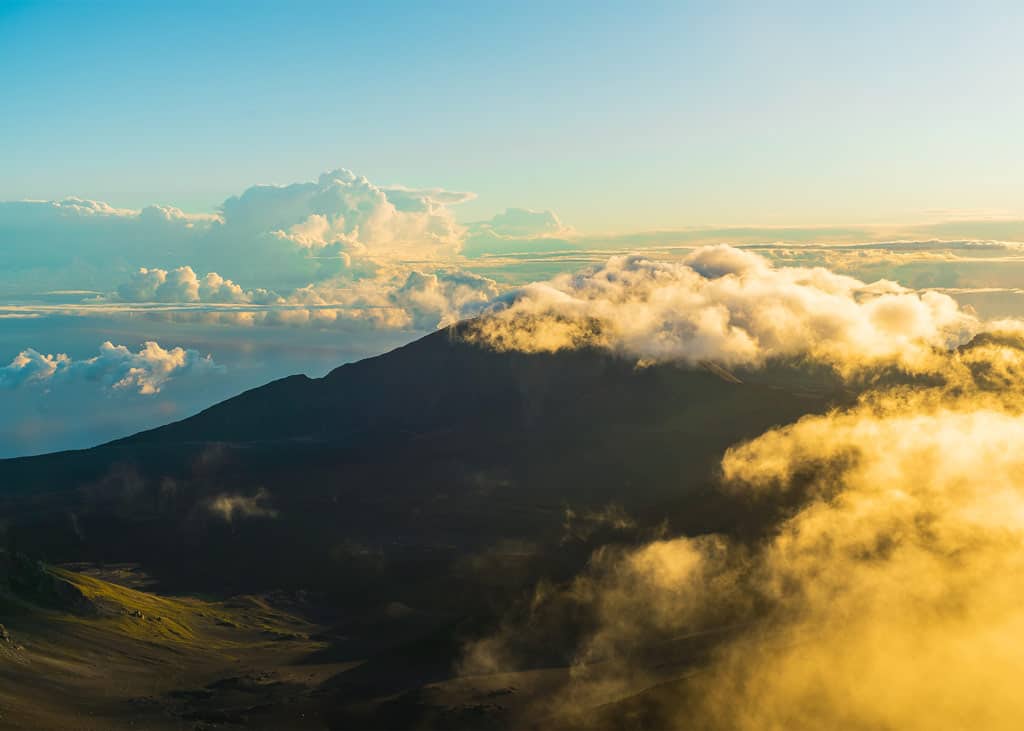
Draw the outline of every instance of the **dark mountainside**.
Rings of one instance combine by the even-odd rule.
[[[242,394],[191,418],[88,450],[0,461],[0,539],[10,553],[55,564],[136,565],[151,581],[146,590],[219,597],[254,595],[283,597],[322,629],[316,663],[362,662],[318,688],[312,708],[332,726],[479,726],[482,718],[449,713],[417,694],[423,684],[451,678],[463,639],[486,631],[541,578],[557,581],[574,575],[600,543],[648,540],[659,528],[692,535],[716,531],[755,537],[768,508],[715,491],[715,467],[727,446],[852,397],[828,373],[779,366],[754,373],[731,373],[712,364],[697,368],[662,365],[637,369],[635,362],[594,350],[540,354],[498,353],[468,342],[454,329],[440,331],[390,353],[338,368],[322,379],[292,376]],[[506,723],[506,708],[486,713],[487,723]]]
[[[615,503],[637,518],[671,519],[673,528],[701,532],[730,529],[736,515],[713,515],[708,491],[718,459],[728,445],[821,408],[842,394],[829,385],[739,382],[717,368],[685,369],[669,365],[638,369],[633,362],[592,350],[540,355],[493,352],[460,340],[452,331],[441,331],[388,354],[341,367],[319,380],[294,375],[250,391],[185,420],[89,450],[0,461],[0,496],[8,544],[50,560],[141,561],[157,578],[184,589],[330,588],[325,564],[359,564],[362,558],[433,561],[507,542],[559,537],[567,508],[584,514]]]

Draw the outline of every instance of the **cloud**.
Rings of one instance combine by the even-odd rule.
[[[420,329],[434,329],[451,325],[465,318],[476,314],[498,297],[499,289],[494,281],[486,277],[463,271],[444,271],[433,273],[414,271],[409,273],[403,284],[386,295],[391,302],[409,314],[414,326]]]
[[[941,399],[901,394],[882,396],[852,412],[808,419],[732,451],[722,465],[727,475],[758,490],[786,490],[796,481],[798,472],[811,473],[810,500],[799,514],[784,524],[758,560],[755,576],[760,590],[773,606],[769,627],[724,649],[706,683],[712,714],[746,728],[814,723],[824,728],[851,725],[912,729],[955,727],[1012,728],[1023,706],[1011,680],[1024,664],[1024,653],[1006,640],[1024,629],[1023,595],[1015,579],[1024,567],[1024,494],[1019,480],[1023,442],[1018,380],[1011,395]],[[1013,359],[1019,376],[1020,350],[999,353]],[[957,668],[955,673],[922,673],[925,668]]]
[[[211,272],[200,278],[190,266],[182,266],[169,271],[157,268],[140,268],[133,273],[129,281],[117,287],[116,298],[128,302],[159,302],[180,303],[197,302],[235,304],[253,303],[262,304],[279,303],[285,301],[274,292],[265,289],[245,290],[239,285],[215,272]]]
[[[491,279],[460,270],[437,270],[433,272],[409,271],[399,268],[392,272],[354,281],[338,280],[315,284],[297,290],[286,296],[286,307],[274,307],[267,310],[264,321],[271,324],[293,323],[349,327],[358,325],[380,329],[431,330],[446,326],[478,313],[499,295],[497,284]]]
[[[720,243],[796,249],[802,246],[812,247],[796,256],[846,261],[855,267],[883,253],[839,251],[839,247],[882,241],[899,257],[926,256],[915,244],[940,250],[941,238],[952,238],[944,250],[961,256],[994,256],[993,247],[1024,238],[1024,223],[1012,220],[952,220],[937,224],[893,226],[760,227],[705,227],[620,234],[583,234],[564,224],[553,211],[509,208],[484,221],[461,225],[455,217],[456,207],[474,195],[433,188],[414,188],[376,183],[347,169],[325,172],[315,180],[284,185],[255,185],[225,200],[216,214],[190,214],[169,206],[152,205],[141,209],[116,208],[104,202],[73,198],[54,201],[23,201],[0,203],[0,248],[4,253],[5,269],[0,275],[0,291],[19,293],[73,287],[107,290],[141,267],[171,270],[186,261],[198,271],[218,272],[225,278],[268,290],[290,289],[341,275],[366,276],[399,263],[420,268],[458,265],[461,258],[561,251],[609,251],[668,250]],[[928,273],[910,272],[924,282],[903,282],[912,286],[978,286],[970,283],[943,280],[927,281]]]
[[[478,222],[469,226],[467,239],[463,251],[468,256],[476,256],[514,252],[533,252],[561,250],[576,247],[570,240],[578,235],[574,229],[562,223],[558,216],[551,210],[535,210],[520,208],[509,208],[486,221]]]
[[[477,232],[487,231],[498,237],[523,239],[528,238],[553,237],[565,237],[573,235],[575,231],[570,227],[564,225],[552,210],[534,210],[522,208],[508,208],[503,212],[495,215],[489,221],[481,222],[474,227]]]
[[[562,543],[588,541],[596,534],[603,531],[616,531],[620,532],[636,528],[636,523],[620,505],[611,503],[598,510],[576,510],[567,506],[564,511]]]
[[[400,266],[379,270],[375,276],[354,279],[343,277],[305,285],[283,294],[263,289],[246,289],[214,272],[199,276],[189,265],[173,269],[141,268],[111,294],[92,298],[78,304],[51,307],[39,306],[14,307],[8,314],[0,306],[0,315],[41,316],[47,313],[69,315],[143,315],[182,322],[195,321],[236,325],[312,325],[328,327],[429,331],[477,314],[499,296],[500,290],[494,280],[464,270],[443,268],[425,272]]]
[[[460,250],[464,228],[456,222],[450,206],[467,200],[472,196],[444,191],[381,187],[347,170],[341,169],[322,174],[316,183],[296,184],[282,187],[258,186],[250,188],[241,196],[228,199],[223,206],[224,220],[226,228],[257,233],[268,232],[277,237],[322,255],[328,251],[336,253],[350,264],[352,259],[361,257],[373,260],[413,260],[449,258]]]
[[[98,355],[91,358],[74,360],[65,354],[43,354],[31,348],[23,350],[6,366],[0,368],[0,386],[15,388],[32,385],[47,386],[81,381],[98,383],[107,388],[149,395],[158,393],[169,380],[189,372],[211,372],[219,369],[210,356],[203,356],[196,351],[178,347],[167,349],[152,341],[147,341],[137,353],[122,345],[114,345],[108,341],[101,344]]]
[[[3,308],[4,316],[76,315],[134,313],[171,320],[242,325],[260,324],[421,331],[442,327],[490,308],[492,316],[478,325],[477,339],[502,349],[543,350],[585,346],[608,347],[641,360],[717,361],[738,366],[756,366],[775,358],[814,358],[846,371],[857,366],[895,362],[904,367],[919,367],[926,353],[964,342],[981,329],[979,318],[947,295],[975,297],[997,291],[992,288],[942,286],[918,293],[890,281],[867,282],[809,265],[840,248],[742,249],[723,245],[692,250],[657,260],[638,255],[614,256],[587,272],[532,283],[504,298],[495,279],[441,263],[420,267],[401,263],[377,265],[372,273],[348,273],[286,289],[246,288],[214,271],[203,275],[190,266],[139,268],[110,295],[61,307],[20,305]],[[841,248],[856,253],[862,263],[877,255],[889,260],[890,250],[867,245]],[[920,241],[913,250],[930,255],[934,252]],[[962,251],[977,242],[965,242]]]
[[[380,186],[345,169],[324,173],[316,181],[282,186],[256,185],[224,202],[218,215],[190,215],[171,207],[152,206],[139,210],[114,208],[104,203],[77,199],[0,203],[0,249],[4,250],[7,288],[76,286],[106,289],[115,283],[111,277],[143,267],[173,271],[180,261],[187,261],[203,270],[221,272],[226,279],[250,281],[261,287],[294,287],[342,273],[371,274],[380,266],[400,261],[409,263],[453,260],[462,246],[466,230],[455,219],[452,207],[473,196],[441,190]]]
[[[603,347],[643,361],[718,362],[726,365],[756,367],[774,359],[814,359],[846,372],[866,365],[895,364],[908,368],[921,368],[933,354],[963,344],[983,328],[979,320],[950,297],[933,291],[916,292],[886,280],[868,283],[820,268],[776,267],[765,257],[725,245],[698,249],[677,262],[656,261],[642,256],[616,256],[592,271],[524,286],[475,325],[469,337],[497,348],[528,351],[553,351],[566,348]]]
[[[586,570],[564,587],[539,586],[526,622],[508,622],[501,632],[467,648],[467,670],[509,669],[517,650],[570,615],[579,629],[572,643],[570,681],[553,702],[557,712],[573,714],[656,685],[645,700],[660,707],[662,725],[714,729],[853,728],[1015,728],[1024,706],[1015,681],[1024,665],[1024,649],[1010,639],[1024,631],[1024,591],[1018,579],[1024,566],[1024,342],[1017,333],[984,336],[950,355],[939,380],[871,391],[853,408],[805,418],[730,449],[722,460],[723,489],[759,503],[770,520],[763,538],[745,541],[717,534],[655,541],[638,548],[603,548],[595,554]],[[670,649],[698,639],[707,649],[674,658]]]
[[[209,500],[206,506],[208,511],[228,523],[232,523],[237,518],[275,518],[279,515],[278,511],[268,506],[270,493],[261,487],[254,495],[250,496],[223,493],[215,496]]]

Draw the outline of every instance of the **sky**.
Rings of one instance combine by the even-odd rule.
[[[1024,167],[1024,99],[1014,91],[1024,70],[1021,3],[814,3],[316,3],[36,3],[7,0],[0,5],[0,78],[6,111],[0,119],[0,199],[86,197],[132,208],[159,202],[192,211],[213,211],[225,198],[254,183],[290,183],[342,165],[381,183],[474,191],[478,198],[459,212],[465,220],[488,217],[508,206],[554,209],[581,231],[596,232],[744,224],[804,224],[925,221],[950,215],[1024,215],[1017,182]]]
[[[316,377],[343,363],[387,350],[459,320],[506,307],[513,313],[558,310],[563,322],[584,313],[623,329],[597,282],[626,275],[636,288],[624,300],[690,303],[721,292],[691,275],[700,247],[730,245],[779,267],[823,267],[865,285],[836,284],[850,298],[902,286],[921,299],[920,322],[961,323],[958,306],[983,319],[1024,315],[1023,98],[1014,91],[1024,71],[1024,8],[1018,3],[866,3],[839,9],[816,3],[437,3],[37,3],[0,0],[0,457],[85,447],[179,418],[272,379],[300,372]],[[706,346],[726,360],[763,351],[767,333],[718,351],[712,336],[684,342],[683,350]],[[615,337],[615,346],[647,358],[660,335],[641,329]],[[682,306],[658,317],[687,331],[705,315]],[[648,277],[669,279],[667,292],[651,286]],[[650,265],[616,257],[648,256]]]

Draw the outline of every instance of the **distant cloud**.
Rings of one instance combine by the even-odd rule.
[[[1023,257],[1017,238],[1024,241],[1024,222],[1009,219],[957,220],[922,225],[787,227],[727,226],[609,234],[577,232],[550,209],[508,208],[486,220],[461,225],[455,215],[456,207],[474,195],[435,188],[413,188],[376,183],[347,169],[325,172],[315,180],[285,185],[255,185],[224,201],[218,213],[196,215],[165,205],[128,210],[81,198],[0,203],[0,244],[5,266],[0,275],[0,292],[19,294],[70,288],[109,291],[143,268],[150,272],[166,271],[158,301],[212,301],[201,293],[195,300],[195,283],[175,280],[183,263],[197,272],[215,272],[227,282],[242,282],[253,291],[286,291],[341,277],[355,279],[393,274],[396,267],[424,272],[478,265],[517,267],[514,256],[571,252],[578,258],[596,253],[658,252],[659,258],[700,246],[724,243],[757,248],[770,256],[791,257],[794,263],[820,263],[857,276],[884,276],[885,266],[912,266],[910,286],[978,286],[975,281],[961,282],[939,261],[944,257]],[[245,300],[244,295],[224,284],[221,301]]]
[[[45,386],[73,382],[95,382],[106,388],[148,395],[156,394],[171,379],[190,372],[211,372],[219,369],[210,356],[202,356],[196,351],[178,347],[167,349],[152,341],[146,342],[138,352],[132,352],[126,346],[113,344],[108,341],[101,344],[98,355],[91,358],[74,360],[65,354],[43,354],[31,348],[23,350],[6,366],[0,368],[0,385],[9,388],[36,385]]]
[[[488,220],[472,224],[463,251],[468,256],[474,256],[512,252],[560,250],[576,246],[567,239],[577,236],[574,229],[563,224],[557,215],[551,210],[533,210],[521,208],[509,208]]]
[[[499,295],[498,285],[492,279],[461,270],[409,271],[399,269],[392,273],[354,281],[328,281],[298,289],[288,295],[283,305],[269,307],[262,313],[255,313],[255,322],[265,322],[269,324],[315,324],[340,327],[370,327],[378,329],[399,329],[427,331],[442,327],[479,313]]]
[[[471,315],[475,315],[499,295],[498,287],[493,280],[469,272],[459,271],[446,271],[426,274],[416,271],[410,273],[403,284],[388,295],[390,300],[409,314],[416,328],[437,328],[453,324]]]
[[[231,280],[212,272],[200,278],[190,266],[181,266],[169,271],[157,268],[141,268],[132,274],[130,280],[117,288],[116,295],[119,300],[130,302],[167,302],[248,303],[269,304],[284,301],[281,297],[266,289],[244,290]]]
[[[478,313],[499,296],[500,290],[494,280],[468,271],[441,268],[430,271],[400,267],[378,270],[375,276],[359,278],[340,277],[307,285],[282,294],[263,289],[249,290],[212,272],[200,277],[189,265],[170,270],[141,268],[109,295],[94,297],[74,305],[13,309],[10,314],[24,317],[55,313],[80,316],[140,313],[148,316],[181,321],[196,320],[238,325],[308,325],[427,331],[448,325]]]
[[[489,221],[478,224],[478,229],[487,230],[498,236],[519,238],[551,236],[565,236],[572,235],[574,231],[571,227],[565,226],[554,212],[550,210],[535,210],[520,208],[508,208],[502,213],[497,214]]]
[[[144,267],[170,271],[184,261],[203,270],[221,272],[226,279],[244,279],[262,287],[294,287],[347,272],[365,274],[397,262],[447,262],[457,255],[465,238],[465,228],[456,221],[452,208],[473,195],[442,190],[379,186],[345,169],[323,173],[317,181],[283,186],[258,185],[226,200],[218,215],[190,215],[172,207],[152,206],[139,210],[117,209],[101,202],[72,198],[59,201],[29,201],[0,203],[0,248],[5,252],[5,276],[0,278],[7,287],[31,285],[49,288],[68,286],[106,289],[114,284],[112,277]]]
[[[447,258],[459,251],[464,230],[456,221],[450,207],[471,198],[470,194],[378,186],[348,170],[341,169],[322,174],[316,183],[303,183],[284,186],[254,186],[240,196],[228,199],[223,206],[225,229],[259,235],[266,233],[321,255],[333,253],[351,265],[353,259],[386,260],[413,260]]]

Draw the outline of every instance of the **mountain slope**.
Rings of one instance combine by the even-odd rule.
[[[311,692],[319,682],[347,666],[306,664],[298,672],[291,666],[323,646],[308,636],[319,629],[258,597],[239,597],[226,603],[193,598],[159,596],[92,575],[44,565],[0,550],[0,655],[0,728],[77,729],[145,728],[154,729],[208,728],[207,722],[244,724],[246,728],[323,728],[314,716],[317,703]],[[131,577],[130,571],[120,571],[120,578]]]
[[[89,450],[0,461],[0,510],[7,542],[52,560],[140,561],[156,576],[188,588],[254,588],[323,585],[325,561],[350,587],[376,581],[383,565],[419,576],[425,561],[449,566],[461,556],[501,544],[560,540],[569,514],[586,521],[613,502],[641,521],[671,519],[675,526],[700,532],[728,528],[739,520],[707,489],[725,447],[846,397],[828,378],[814,385],[791,369],[738,377],[715,366],[687,369],[669,365],[637,368],[635,362],[592,350],[533,355],[494,352],[463,341],[456,330],[445,330],[381,356],[340,367],[321,379],[292,376],[239,395],[188,419]]]
[[[0,462],[0,539],[12,555],[100,568],[136,563],[162,596],[123,590],[61,568],[29,573],[36,601],[50,604],[8,624],[39,661],[64,663],[80,676],[79,652],[104,647],[96,682],[117,685],[124,692],[110,703],[88,704],[91,685],[64,680],[63,702],[45,706],[53,683],[31,666],[1,666],[15,717],[53,725],[124,728],[140,718],[157,728],[187,720],[291,726],[296,711],[314,727],[518,727],[565,688],[572,627],[561,642],[541,648],[530,670],[505,676],[460,677],[457,671],[466,641],[492,633],[514,607],[527,607],[534,585],[573,578],[602,544],[643,542],[665,530],[694,534],[716,531],[753,536],[772,521],[767,506],[716,490],[716,467],[727,446],[851,397],[829,373],[779,364],[756,372],[734,373],[711,363],[689,368],[666,365],[638,368],[635,362],[593,349],[545,354],[498,353],[467,343],[457,329],[439,332],[384,355],[340,367],[321,379],[293,376],[247,392],[187,419],[91,449]],[[313,640],[273,638],[284,654],[245,634],[261,609],[243,596],[281,597],[322,630]],[[687,644],[666,646],[655,677],[671,680],[704,650]],[[235,637],[253,671],[229,671],[217,643]],[[629,699],[594,716],[633,717]],[[81,618],[63,618],[80,603]],[[52,719],[31,716],[49,707]],[[264,671],[281,680],[266,684]]]

